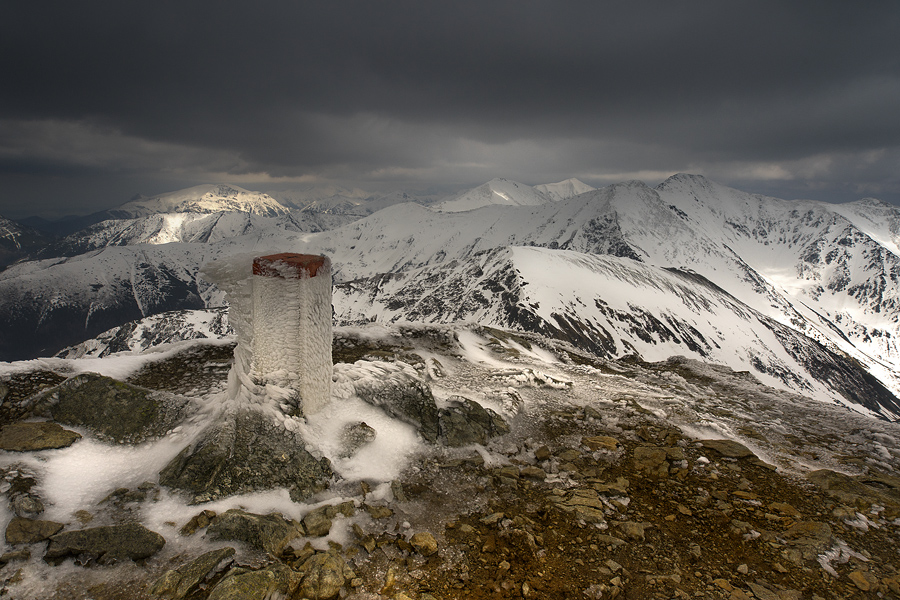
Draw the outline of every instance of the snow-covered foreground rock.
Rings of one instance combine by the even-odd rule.
[[[900,426],[782,389],[764,386],[753,374],[681,357],[648,363],[633,356],[603,360],[558,339],[479,326],[370,325],[335,330],[335,394],[326,409],[295,422],[310,454],[328,460],[334,474],[326,489],[295,503],[284,486],[191,506],[191,496],[160,483],[160,470],[199,435],[226,389],[232,346],[226,341],[191,340],[98,358],[49,358],[2,365],[0,445],[0,524],[7,540],[0,552],[0,582],[10,598],[222,598],[232,589],[261,596],[377,598],[604,597],[802,597],[900,593],[896,560],[900,539]],[[116,443],[94,423],[71,424],[67,391],[86,370],[112,376],[136,386],[127,396],[139,404],[166,397],[182,420],[159,431],[151,427],[132,443]],[[429,413],[420,398],[433,396],[436,435],[457,424],[479,422],[475,412],[457,422],[462,399],[492,412],[509,427],[459,445],[430,442]],[[27,431],[49,417],[77,434],[39,450],[43,437]],[[456,439],[481,434],[457,429]]]

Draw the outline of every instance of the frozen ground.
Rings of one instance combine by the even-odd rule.
[[[330,458],[338,477],[331,488],[304,504],[291,502],[285,491],[276,490],[222,500],[200,507],[157,485],[159,471],[203,426],[203,409],[223,394],[229,345],[185,342],[139,354],[122,354],[100,359],[53,359],[3,364],[0,375],[9,391],[27,387],[37,372],[51,371],[63,376],[91,370],[191,397],[198,407],[198,416],[157,441],[138,446],[113,446],[95,440],[87,430],[77,430],[85,437],[68,448],[30,453],[0,452],[0,492],[7,493],[14,478],[24,473],[38,480],[35,489],[47,508],[41,517],[78,529],[88,513],[93,525],[137,520],[166,537],[165,549],[140,567],[132,564],[86,569],[67,563],[55,568],[42,562],[42,544],[33,546],[30,559],[8,563],[0,572],[4,592],[11,598],[87,597],[71,593],[111,581],[130,582],[130,597],[144,597],[147,583],[175,564],[223,543],[207,541],[201,533],[185,538],[178,529],[203,507],[220,513],[238,507],[260,514],[276,511],[298,520],[318,506],[350,500],[357,504],[395,501],[390,482],[415,479],[434,465],[470,461],[486,469],[521,464],[539,446],[578,446],[578,435],[567,432],[564,415],[580,414],[591,427],[622,440],[640,440],[636,432],[641,423],[675,431],[687,441],[715,438],[738,440],[789,479],[801,480],[806,471],[825,468],[852,474],[874,471],[900,477],[900,424],[875,420],[851,411],[763,386],[749,374],[678,358],[658,363],[592,360],[561,344],[538,337],[476,327],[375,326],[336,330],[335,362],[375,360],[409,364],[431,387],[439,406],[451,396],[462,395],[497,411],[509,421],[513,432],[484,446],[450,450],[424,443],[410,426],[361,401],[338,385],[332,403],[307,419],[303,433],[315,453]],[[397,528],[438,527],[441,521],[487,507],[488,501],[450,477],[446,480],[444,507],[428,512],[410,503],[396,518]],[[342,456],[340,435],[345,424],[362,420],[377,432],[375,440],[350,457]],[[327,549],[329,540],[347,547],[353,543],[352,524],[372,525],[370,517],[338,518],[327,537],[310,539],[318,549]],[[151,492],[141,502],[119,503],[108,498],[119,488],[135,489],[147,482]],[[548,464],[548,482],[571,486],[572,481],[553,459]],[[255,566],[265,562],[259,554],[239,547],[238,561]],[[13,515],[4,502],[0,503],[0,527],[5,529]],[[18,549],[0,543],[0,555]],[[427,485],[442,487],[439,476]],[[365,562],[356,567],[366,573]]]

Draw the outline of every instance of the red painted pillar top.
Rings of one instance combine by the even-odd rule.
[[[279,278],[288,278],[315,277],[319,269],[327,266],[329,262],[326,256],[292,253],[280,253],[254,258],[252,272],[256,275]]]

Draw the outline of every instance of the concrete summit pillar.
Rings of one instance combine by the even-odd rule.
[[[270,383],[295,390],[300,394],[300,407],[306,415],[320,410],[330,399],[332,379],[332,280],[330,259],[324,256],[286,253],[257,257],[253,263],[252,292],[252,327],[253,331],[251,371],[253,378],[260,383]]]

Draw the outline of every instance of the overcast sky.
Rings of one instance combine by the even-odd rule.
[[[900,205],[900,2],[763,2],[587,1],[322,2],[205,0],[4,2],[0,6],[0,214],[7,216],[82,214],[118,205],[138,193],[153,194],[209,182],[231,182],[257,191],[332,182],[369,190],[466,188],[500,176],[535,185],[575,177],[595,186],[637,178],[653,185],[674,172],[699,173],[733,187],[782,197],[848,201],[871,195]]]

